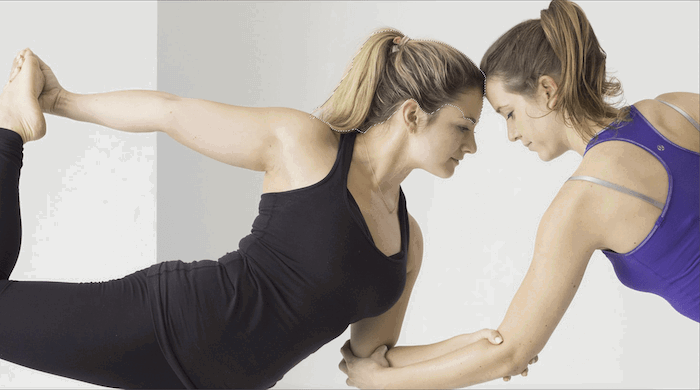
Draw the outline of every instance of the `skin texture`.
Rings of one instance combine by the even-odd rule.
[[[349,377],[347,384],[362,388],[450,388],[467,386],[520,372],[532,357],[542,350],[574,297],[593,251],[597,249],[610,249],[620,253],[632,251],[650,232],[661,211],[639,199],[592,183],[572,181],[564,184],[540,222],[531,265],[498,330],[503,336],[503,345],[494,346],[482,341],[456,348],[442,356],[426,355],[422,360],[420,347],[406,347],[399,353],[417,358],[408,366],[384,367],[378,363],[384,354],[379,350],[372,359],[359,359],[344,348],[345,366],[341,367]],[[557,84],[550,76],[542,76],[535,95],[529,98],[507,92],[498,79],[487,79],[486,95],[490,103],[506,119],[509,141],[520,141],[544,161],[549,161],[570,150],[582,155],[589,140],[581,138],[564,120],[566,113],[549,111],[556,101]],[[610,141],[590,149],[573,175],[592,176],[624,186],[664,203],[668,189],[668,177],[660,163],[646,152],[625,142]],[[672,141],[685,148],[698,152],[700,147],[696,129],[674,110],[654,100],[644,100],[634,104],[657,130]],[[700,119],[698,94],[667,93],[657,97],[682,108],[696,120]],[[597,133],[601,128],[591,124],[590,129]],[[458,345],[451,338],[445,344]],[[391,360],[392,348],[385,356]]]
[[[9,78],[0,95],[0,127],[15,131],[20,134],[24,143],[39,139],[46,134],[46,123],[38,101],[44,82],[44,77],[39,68],[40,64],[37,57],[28,50],[23,50],[15,57]]]
[[[256,108],[236,106],[198,99],[190,99],[155,91],[121,91],[84,95],[72,93],[62,88],[52,70],[37,57],[41,73],[45,80],[39,101],[44,112],[80,121],[93,123],[126,132],[163,132],[187,147],[229,165],[264,172],[263,193],[287,191],[309,186],[322,180],[333,167],[341,136],[324,123],[304,112],[287,108]],[[388,256],[400,251],[400,233],[397,207],[400,183],[415,169],[421,169],[443,178],[451,177],[466,154],[475,153],[474,127],[478,122],[483,104],[482,90],[465,90],[446,106],[434,113],[425,113],[413,99],[406,100],[386,122],[357,137],[348,179],[348,186],[364,217],[377,248]],[[351,326],[352,352],[358,356],[367,356],[383,345],[394,345],[398,339],[411,292],[419,272],[423,253],[422,233],[414,218],[409,215],[410,238],[408,252],[406,288],[394,307],[382,315],[357,322]],[[490,329],[459,337],[462,346],[484,339],[497,345],[499,333]],[[427,126],[429,115],[437,117]]]

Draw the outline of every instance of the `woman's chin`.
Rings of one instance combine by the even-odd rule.
[[[547,162],[551,161],[557,158],[563,154],[563,152],[557,152],[555,153],[547,151],[537,151],[538,156],[542,161]]]
[[[455,172],[455,168],[446,168],[442,170],[436,173],[435,174],[434,172],[435,176],[439,177],[443,179],[447,179],[451,178],[454,174]]]

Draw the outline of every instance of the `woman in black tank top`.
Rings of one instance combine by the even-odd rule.
[[[442,177],[450,177],[465,154],[477,151],[473,133],[482,108],[484,76],[465,55],[445,43],[410,39],[394,29],[380,29],[369,37],[318,118],[292,109],[238,107],[151,91],[123,91],[89,95],[72,94],[61,87],[51,69],[27,48],[17,56],[8,85],[0,96],[0,303],[0,358],[42,371],[99,385],[130,388],[271,388],[292,367],[352,325],[352,350],[358,356],[368,356],[381,345],[395,345],[422,259],[422,236],[416,222],[408,213],[400,184],[413,169],[420,168]],[[129,132],[163,131],[184,145],[225,163],[265,173],[264,193],[250,234],[217,261],[163,262],[114,281],[82,284],[9,280],[19,253],[21,234],[18,187],[24,144],[41,138],[47,129],[41,111]],[[463,346],[485,337],[497,344],[495,330],[460,336]]]

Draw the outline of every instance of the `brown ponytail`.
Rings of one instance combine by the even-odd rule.
[[[397,30],[386,28],[375,31],[366,41],[353,60],[351,66],[330,98],[319,108],[322,112],[320,118],[336,131],[366,130],[386,120],[405,100],[414,99],[426,113],[432,113],[446,103],[454,101],[460,93],[475,87],[483,91],[484,77],[480,70],[462,53],[450,46],[440,42],[423,40],[411,40]]]
[[[607,78],[605,61],[606,53],[600,46],[591,26],[583,10],[575,3],[565,0],[553,0],[547,9],[540,11],[541,19],[528,20],[517,25],[503,35],[488,49],[481,62],[481,68],[487,76],[501,79],[509,91],[529,97],[534,96],[540,76],[549,75],[558,82],[557,101],[554,109],[567,113],[574,128],[585,141],[595,136],[586,124],[590,121],[600,126],[605,126],[612,120],[619,121],[628,121],[629,108],[617,109],[605,99],[622,95],[622,88],[620,82],[614,78]]]

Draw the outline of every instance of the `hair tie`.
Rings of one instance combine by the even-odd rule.
[[[394,46],[392,48],[392,53],[396,52],[410,40],[410,38],[409,37],[404,35],[403,37],[398,36],[393,39]]]

